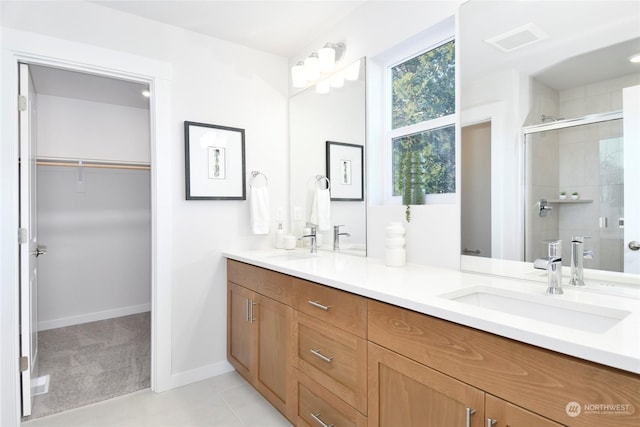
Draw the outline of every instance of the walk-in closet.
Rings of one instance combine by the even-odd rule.
[[[149,96],[148,87],[139,83],[30,64],[29,69],[35,90],[36,120],[34,129],[37,149],[36,201],[38,243],[44,248],[37,262],[37,324],[31,327],[37,331],[38,367],[36,392],[30,418],[37,418],[150,387],[151,234]]]

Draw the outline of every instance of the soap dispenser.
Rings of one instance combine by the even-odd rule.
[[[284,248],[284,233],[283,226],[282,222],[279,222],[277,228],[275,232],[275,248],[280,249]]]

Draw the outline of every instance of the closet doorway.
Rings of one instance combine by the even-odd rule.
[[[36,140],[36,223],[39,246],[46,247],[46,254],[37,259],[38,291],[34,293],[36,321],[31,326],[34,333],[38,371],[32,381],[33,393],[31,418],[41,417],[150,387],[151,231],[150,131],[149,99],[142,94],[149,89],[145,84],[32,64],[29,70],[34,89],[35,118],[31,134]]]

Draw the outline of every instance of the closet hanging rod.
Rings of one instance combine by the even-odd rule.
[[[87,161],[81,160],[82,167],[94,168],[115,169],[142,170],[150,170],[150,165],[131,163],[103,162],[91,161]],[[66,160],[62,161],[58,160],[39,159],[36,161],[36,165],[47,166],[76,167],[80,167],[80,161],[74,161]]]

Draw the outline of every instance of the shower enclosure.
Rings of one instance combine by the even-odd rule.
[[[582,118],[549,122],[524,128],[526,158],[525,173],[526,190],[525,201],[525,260],[530,262],[547,256],[547,243],[560,238],[563,242],[563,265],[569,265],[571,236],[590,236],[585,242],[585,249],[593,251],[593,257],[584,261],[585,268],[613,271],[624,271],[624,179],[623,128],[622,111],[587,116]]]

